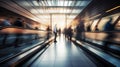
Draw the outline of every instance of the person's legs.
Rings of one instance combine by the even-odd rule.
[[[20,34],[16,34],[16,38],[15,42],[14,47],[19,47],[18,43],[19,45],[19,42]]]
[[[49,33],[47,33],[47,37],[46,40],[48,40],[50,36],[49,37]]]
[[[54,38],[54,42],[56,42],[57,33],[54,33],[55,37]]]
[[[70,41],[72,38],[72,33],[70,36]]]

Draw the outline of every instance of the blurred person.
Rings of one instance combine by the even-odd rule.
[[[84,39],[85,36],[84,31],[85,31],[84,24],[84,20],[82,20],[78,25],[76,28],[76,38],[77,40]]]
[[[40,28],[36,27],[35,26],[35,30],[38,30]]]
[[[47,39],[46,37],[47,41],[50,37],[50,27],[48,26],[46,30],[47,32]]]
[[[17,18],[15,22],[14,21],[13,26],[24,27],[24,22],[21,18]],[[17,48],[15,47],[20,47],[19,44],[20,39],[19,39],[21,35],[22,34],[16,34],[16,38],[17,37],[15,41],[14,47]]]
[[[80,30],[79,32],[80,26],[81,25],[77,25],[76,30],[76,37],[74,37],[78,40],[80,40],[80,34],[79,36]]]
[[[68,39],[71,40],[73,34],[72,30],[73,31],[71,27],[71,25],[68,29],[68,33],[67,36],[68,34]]]
[[[88,25],[87,27],[87,31],[90,32],[91,30],[91,25]]]
[[[60,37],[61,34],[61,30],[60,27],[58,31]]]
[[[113,31],[114,29],[114,25],[113,27],[112,20],[113,20],[111,16],[109,19],[109,21],[107,21],[104,27],[103,31]]]
[[[15,22],[13,24],[14,26],[23,27],[24,27],[23,20],[21,18],[17,18]]]
[[[0,25],[3,26],[11,26],[11,22],[12,18],[7,18],[3,20]]]
[[[113,20],[111,16],[108,21],[106,23],[104,27],[103,32],[104,30],[107,35],[104,40],[103,43],[105,51],[106,50],[107,50],[110,44],[110,42],[108,42],[112,40],[110,39],[112,39],[116,36],[115,35],[112,31],[114,31],[114,27],[116,27],[112,24],[112,20]]]
[[[65,27],[63,32],[66,38],[67,33],[67,29]]]
[[[57,24],[55,24],[53,32],[55,37],[54,38],[54,42],[58,42],[56,41],[57,35]]]

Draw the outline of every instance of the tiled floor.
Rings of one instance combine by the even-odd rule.
[[[32,67],[96,67],[96,65],[84,54],[83,50],[82,50],[71,42],[67,40],[63,37],[63,35],[60,36],[62,37],[58,37],[57,39],[57,43],[52,43],[50,47],[35,61],[31,66]]]

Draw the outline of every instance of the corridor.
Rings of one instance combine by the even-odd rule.
[[[0,0],[0,67],[120,67],[120,0]]]

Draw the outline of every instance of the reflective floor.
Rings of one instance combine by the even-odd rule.
[[[97,67],[86,55],[85,53],[84,55],[84,51],[75,45],[71,42],[69,40],[65,39],[63,35],[61,35],[61,36],[57,38],[57,43],[52,43],[48,49],[30,66],[33,67]]]

